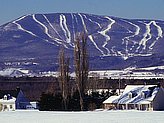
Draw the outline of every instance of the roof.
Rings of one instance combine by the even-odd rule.
[[[112,103],[117,100],[119,100],[117,99],[121,96],[111,96],[103,102],[103,104],[108,103]]]
[[[7,100],[1,99],[0,98],[0,103],[6,103],[4,102],[11,103],[16,101],[16,98],[12,97],[12,98]]]
[[[117,104],[115,103],[122,104],[150,104],[154,99],[160,88],[158,85],[127,85],[123,93],[119,96],[112,96],[108,98],[108,99],[103,102],[104,103],[113,103]]]
[[[123,93],[119,98],[117,103],[120,104],[128,104],[126,103],[133,104],[146,104],[144,103],[148,104],[151,103],[159,90],[159,86],[155,85],[127,85],[124,92]]]

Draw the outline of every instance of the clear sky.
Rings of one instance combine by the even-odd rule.
[[[15,19],[21,16],[26,14],[45,13],[60,13],[67,12],[75,13],[79,12],[84,13],[88,13],[100,15],[106,15],[119,17],[128,18],[149,19],[153,19],[164,20],[164,0],[0,0],[0,25]]]

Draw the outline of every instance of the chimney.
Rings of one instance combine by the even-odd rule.
[[[20,87],[18,87],[16,89],[18,93],[20,91]]]

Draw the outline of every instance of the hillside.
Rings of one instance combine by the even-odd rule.
[[[73,64],[73,51],[75,36],[76,33],[85,31],[88,35],[88,49],[90,57],[90,69],[93,70],[116,69],[123,69],[129,67],[137,67],[135,68],[147,67],[164,66],[164,37],[163,39],[164,33],[163,34],[164,26],[164,21],[152,20],[126,19],[108,16],[101,16],[89,14],[77,13],[54,13],[52,14],[39,14],[25,15],[19,18],[0,26],[0,70],[4,70],[9,68],[23,70],[27,70],[32,73],[37,73],[45,71],[54,71],[58,70],[58,53],[61,45],[64,45],[67,55],[71,57]],[[21,74],[21,71],[17,71],[13,74]],[[70,69],[73,69],[72,64]]]

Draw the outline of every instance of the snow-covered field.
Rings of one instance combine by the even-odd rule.
[[[81,112],[49,112],[31,111],[15,111],[11,112],[0,112],[0,123],[164,123],[164,112],[144,111],[109,111]]]

